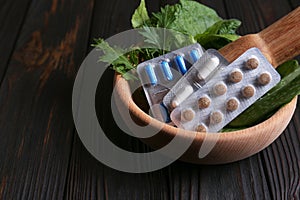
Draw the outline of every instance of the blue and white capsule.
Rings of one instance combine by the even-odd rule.
[[[190,57],[191,57],[193,62],[195,63],[196,61],[200,59],[200,57],[199,52],[195,49],[193,49],[190,53]]]
[[[150,64],[149,64],[145,67],[145,71],[149,79],[151,85],[157,85],[158,80],[156,74],[155,74],[153,66]]]
[[[173,75],[171,71],[171,69],[168,62],[166,61],[162,61],[160,65],[164,76],[166,80],[171,81],[173,80]]]
[[[185,74],[187,71],[187,70],[184,59],[183,60],[183,56],[179,55],[178,54],[175,58],[175,62],[178,68],[181,73],[181,74]]]

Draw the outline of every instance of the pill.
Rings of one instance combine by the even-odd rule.
[[[215,94],[218,96],[224,95],[227,91],[227,87],[226,86],[223,82],[218,82],[220,83],[215,84],[213,89]]]
[[[175,108],[179,105],[188,97],[193,93],[193,87],[189,85],[188,86],[181,88],[178,93],[172,101],[171,104],[172,107]]]
[[[199,98],[198,103],[198,105],[200,109],[204,109],[209,107],[211,102],[210,99],[206,96]]]
[[[265,72],[261,74],[260,75],[258,79],[259,83],[262,85],[266,85],[270,83],[271,81],[271,75],[269,73]]]
[[[244,87],[242,91],[243,96],[247,98],[251,98],[250,97],[254,96],[255,92],[255,88],[251,85],[248,85]]]
[[[188,109],[183,110],[181,114],[181,119],[184,121],[190,121],[194,119],[195,115],[195,113],[192,109],[188,108]]]
[[[214,56],[209,58],[208,58],[206,62],[199,68],[198,73],[198,78],[201,80],[206,80],[209,76],[209,75],[213,74],[213,73],[217,68],[220,63],[220,61],[218,57]]]
[[[246,67],[249,69],[256,69],[258,67],[259,63],[258,59],[255,57],[251,57],[253,58],[248,59],[246,63]]]
[[[152,85],[156,85],[157,83],[157,78],[156,76],[152,65],[148,64],[145,68],[145,70],[151,84]]]
[[[181,74],[185,74],[187,71],[187,70],[183,57],[184,56],[178,55],[175,57],[175,62],[178,68],[181,73]]]
[[[197,132],[207,132],[207,127],[203,124],[201,124],[197,126],[196,129]]]
[[[227,110],[230,111],[234,111],[238,109],[239,105],[239,101],[235,98],[231,98],[227,101],[226,106]]]
[[[169,81],[173,80],[173,75],[170,68],[169,63],[166,61],[162,61],[161,64],[161,68],[165,78]]]
[[[194,49],[194,50],[191,51],[190,54],[191,57],[193,62],[195,63],[198,59],[199,61],[200,56],[198,51]]]
[[[219,111],[215,111],[211,113],[210,118],[210,123],[213,124],[218,124],[222,122],[223,120],[223,114]]]
[[[229,78],[231,82],[236,83],[240,82],[243,78],[243,74],[240,70],[236,69],[235,69],[230,73]]]

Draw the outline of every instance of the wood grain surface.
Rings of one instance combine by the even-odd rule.
[[[19,0],[11,1],[0,0],[2,6],[0,10],[0,36],[1,40],[0,73],[1,82],[0,95],[0,199],[300,199],[300,103],[288,127],[278,139],[263,151],[249,158],[231,164],[206,166],[190,164],[178,161],[163,169],[151,173],[139,174],[132,174],[116,171],[100,163],[89,154],[78,137],[74,127],[71,109],[71,97],[74,78],[81,63],[91,49],[90,44],[95,37],[108,37],[130,28],[130,18],[139,1],[112,0],[108,1],[100,0]],[[205,4],[214,8],[223,18],[238,18],[244,23],[239,30],[240,35],[258,32],[300,5],[299,0],[261,0],[222,0],[216,1],[202,0]],[[149,151],[149,148],[136,139],[123,134],[114,123],[109,108],[113,77],[113,72],[108,70],[100,81],[96,98],[99,122],[109,134],[110,139],[123,148],[138,152]],[[145,0],[150,11],[158,11],[160,6],[177,1],[163,0]]]

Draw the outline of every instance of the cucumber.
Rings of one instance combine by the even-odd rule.
[[[278,67],[277,70],[280,74],[282,78],[280,82],[266,94],[258,100],[241,114],[231,122],[230,122],[226,128],[245,128],[254,125],[263,121],[269,117],[277,111],[281,107],[291,101],[295,96],[300,94],[300,66],[296,60],[292,60],[285,63]]]

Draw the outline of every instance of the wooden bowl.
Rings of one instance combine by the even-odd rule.
[[[128,83],[120,75],[115,75],[115,90],[117,98],[117,103],[121,113],[124,112],[124,108],[128,108],[133,119],[137,124],[144,125],[151,123],[151,128],[161,131],[153,137],[143,139],[144,142],[148,144],[154,149],[160,148],[172,140],[177,133],[182,141],[193,138],[193,142],[190,147],[183,155],[180,159],[188,162],[204,164],[221,164],[236,161],[250,156],[260,151],[269,145],[284,131],[292,117],[296,107],[297,101],[297,96],[291,102],[280,109],[271,117],[258,125],[245,129],[239,131],[214,134],[201,133],[182,130],[163,123],[152,118],[138,107],[132,99],[130,89]],[[258,47],[275,68],[282,63],[300,54],[300,36],[299,32],[300,22],[300,7],[299,7],[267,28],[256,34],[252,34],[244,36],[220,49],[220,53],[230,62],[239,57],[243,52],[252,47]],[[206,146],[208,155],[199,157],[199,151],[202,146]],[[210,147],[213,147],[210,152]]]
[[[196,135],[193,142],[187,151],[182,156],[180,160],[193,163],[202,164],[222,164],[237,161],[248,157],[260,151],[269,145],[284,131],[292,117],[296,107],[297,101],[297,96],[289,103],[280,109],[271,117],[258,125],[245,129],[239,131],[219,133],[214,134],[210,133],[193,132],[180,129],[161,122],[153,118],[139,108],[132,99],[130,88],[128,82],[119,75],[115,75],[115,82],[116,102],[120,112],[126,112],[127,107],[133,119],[124,119],[125,121],[132,120],[137,124],[142,126],[147,125],[151,122],[152,129],[161,130],[153,137],[141,139],[147,144],[154,149],[158,149],[167,144],[178,134],[179,138],[182,140],[190,139]],[[199,151],[205,139],[205,145],[211,146],[210,144],[214,145],[210,152],[203,158],[198,158]]]
[[[282,133],[289,123],[296,108],[297,100],[297,96],[289,103],[280,109],[271,117],[258,125],[245,129],[239,131],[219,133],[206,133],[194,132],[182,130],[178,131],[178,128],[168,125],[153,118],[139,108],[132,99],[130,88],[128,82],[119,75],[115,75],[115,83],[116,101],[120,112],[125,112],[127,107],[133,119],[123,119],[127,121],[132,120],[137,124],[143,126],[147,125],[151,123],[152,128],[160,131],[153,137],[141,139],[147,144],[154,149],[157,149],[167,144],[178,134],[180,139],[185,140],[196,135],[193,142],[187,151],[182,155],[181,160],[193,163],[204,164],[219,164],[232,162],[246,158],[260,151],[268,146]],[[198,158],[199,151],[205,139],[205,145],[215,144],[211,151],[204,158]]]

